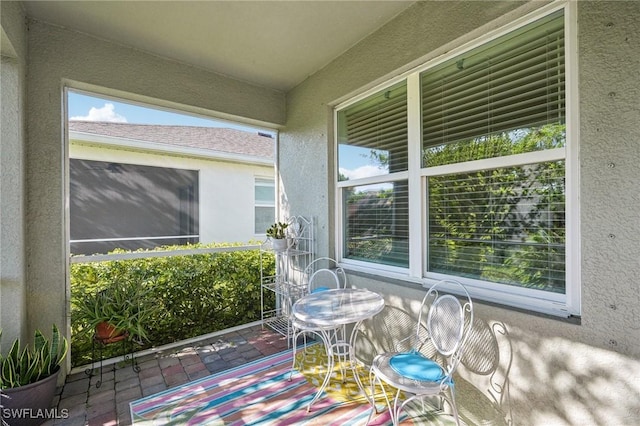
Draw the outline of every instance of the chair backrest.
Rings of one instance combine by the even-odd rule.
[[[305,275],[308,276],[308,292],[312,292],[334,288],[346,288],[346,274],[343,268],[333,259],[327,257],[323,257],[315,260],[308,265],[305,269]]]
[[[314,272],[309,279],[308,290],[310,293],[324,290],[341,288],[340,284],[340,280],[338,276],[334,271],[329,269],[323,268],[324,269],[319,269]]]
[[[431,287],[423,299],[416,329],[416,342],[420,341],[419,333],[424,326],[426,328],[430,342],[441,355],[449,358],[450,373],[460,361],[464,345],[470,333],[473,322],[473,303],[465,287],[456,281],[447,280],[438,282]],[[448,293],[444,293],[444,291],[458,294],[458,296]],[[422,317],[426,311],[426,320]]]

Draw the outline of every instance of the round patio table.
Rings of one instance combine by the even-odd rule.
[[[313,328],[315,333],[320,336],[325,346],[328,360],[328,366],[327,373],[321,386],[313,399],[308,406],[308,410],[328,386],[335,363],[334,356],[342,357],[348,364],[352,370],[357,384],[367,399],[369,399],[355,369],[356,363],[354,352],[354,338],[359,324],[363,321],[374,316],[383,310],[385,303],[381,295],[372,291],[364,289],[344,288],[346,289],[332,289],[308,294],[297,300],[292,307],[293,322],[299,321],[307,327]],[[355,324],[348,341],[346,339],[346,327],[350,324]]]

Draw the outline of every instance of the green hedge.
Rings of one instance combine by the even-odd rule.
[[[131,280],[149,288],[150,295],[161,308],[147,326],[149,341],[137,346],[135,350],[166,344],[258,320],[261,316],[260,273],[260,250],[213,253],[87,263],[74,263],[71,267],[71,305],[72,325],[71,350],[73,367],[91,362],[93,331],[83,327],[83,321],[74,305],[74,298],[86,291],[99,291],[117,280]],[[274,275],[274,261],[272,253],[263,253],[266,267],[265,274]],[[104,348],[104,357],[119,355],[123,352],[121,345],[110,345]],[[266,302],[271,309],[275,303],[272,292],[265,292]],[[202,245],[189,245],[188,249],[210,247]],[[164,247],[160,250],[172,250],[186,247]]]

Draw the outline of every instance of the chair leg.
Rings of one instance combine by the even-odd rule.
[[[377,380],[380,385],[382,390],[386,398],[386,393],[384,392],[384,388],[381,382],[377,377],[374,372],[370,370],[369,375],[369,379],[371,395],[371,399],[367,398],[368,402],[372,405],[373,411],[375,414],[379,414],[383,411],[378,411],[376,406],[375,399],[375,385]],[[387,401],[387,407],[389,406],[388,399]]]
[[[400,389],[398,389],[394,398],[393,411],[392,419],[393,423],[394,426],[398,426],[399,422],[400,414],[404,406],[407,401],[402,402],[399,404],[400,400],[400,396],[402,392]]]
[[[367,422],[368,425],[374,413],[379,414],[382,412],[378,412],[375,403],[375,387],[376,381],[379,385],[382,393],[384,397],[387,408],[393,424],[395,426],[399,425],[399,412],[401,408],[397,406],[401,391],[397,390],[393,403],[390,401],[381,379],[373,372],[370,373],[371,391],[371,399],[372,411]]]
[[[372,408],[367,421],[366,426],[370,423],[374,416],[380,414],[384,411],[378,411],[376,406],[375,399],[375,392],[376,382],[379,384],[385,399],[385,403],[392,421],[394,425],[396,425],[394,413],[392,406],[385,391],[384,387],[382,382],[373,371],[370,370],[369,377],[370,386],[371,394],[371,400],[368,402],[371,404]]]
[[[460,425],[457,408],[455,399],[455,395],[453,387],[449,386],[449,390],[451,397],[450,401],[451,401],[452,410],[455,421],[457,426],[461,426]]]

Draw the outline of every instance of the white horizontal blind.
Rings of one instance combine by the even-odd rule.
[[[347,157],[345,146],[362,148],[361,156],[369,154],[374,151],[378,153],[370,158],[370,164],[383,167],[387,173],[406,171],[408,166],[407,109],[407,89],[406,82],[401,82],[338,112],[339,168],[345,168],[352,159]]]
[[[462,141],[486,137],[492,134],[539,126],[551,123],[564,123],[565,107],[565,76],[563,15],[560,11],[497,40],[424,72],[422,77],[423,149]]]
[[[380,264],[402,267],[408,267],[409,228],[408,215],[408,182],[404,180],[380,184],[347,188],[343,189],[343,203],[345,215],[343,222],[345,226],[344,239],[344,249],[345,257],[354,260],[371,261]]]
[[[428,186],[429,234],[428,258],[430,272],[441,273],[560,293],[565,293],[565,171],[564,162],[551,162],[501,169],[480,171],[429,178]]]

